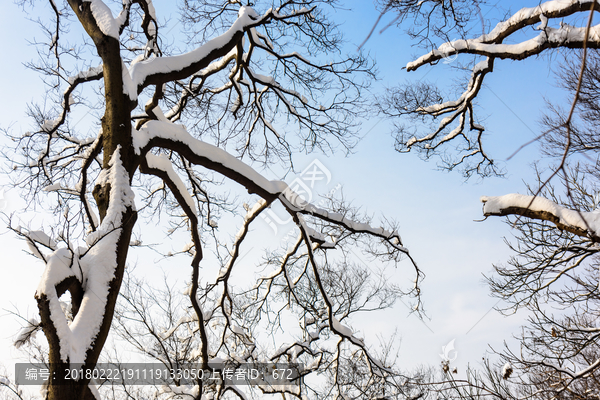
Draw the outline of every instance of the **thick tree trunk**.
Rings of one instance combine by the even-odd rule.
[[[123,78],[123,64],[120,54],[120,45],[117,39],[103,34],[97,25],[90,10],[91,3],[75,0],[68,1],[94,43],[103,62],[104,91],[106,104],[105,113],[102,119],[102,136],[103,168],[108,169],[110,160],[115,151],[119,151],[122,164],[131,179],[137,168],[138,162],[132,146],[131,125],[131,112],[137,104],[124,93]],[[109,291],[99,332],[86,353],[84,370],[94,369],[109,332],[123,277],[132,230],[137,218],[137,212],[129,206],[121,216],[121,229],[116,248],[116,266],[113,279],[109,282]],[[48,386],[46,400],[90,400],[95,398],[89,388],[89,380],[61,380],[65,369],[69,368],[69,363],[62,362],[60,342],[54,325],[51,319],[48,299],[43,295],[38,298],[38,305],[42,321],[42,326],[49,343],[49,360],[51,364],[51,373],[59,380]],[[111,187],[109,183],[103,183],[96,186],[93,191],[101,220],[105,219],[109,206]]]

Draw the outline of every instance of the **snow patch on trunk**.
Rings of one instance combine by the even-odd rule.
[[[50,317],[56,329],[61,349],[61,358],[62,362],[83,363],[87,352],[96,338],[103,320],[109,289],[109,285],[114,276],[117,265],[116,255],[117,245],[122,229],[122,216],[128,207],[134,208],[134,196],[129,183],[129,176],[122,164],[119,154],[120,146],[112,156],[109,170],[100,174],[97,183],[101,185],[110,184],[111,188],[107,214],[98,229],[86,238],[89,248],[78,249],[74,252],[65,248],[60,248],[49,256],[46,268],[36,292],[36,298],[45,294],[50,304]],[[82,284],[84,294],[78,313],[70,325],[60,304],[56,290],[56,285],[72,275]],[[82,250],[88,252],[81,256]]]
[[[119,38],[119,26],[112,13],[110,9],[103,1],[99,0],[83,0],[91,3],[90,7],[91,7],[92,14],[99,28],[105,35],[110,36],[118,40]]]

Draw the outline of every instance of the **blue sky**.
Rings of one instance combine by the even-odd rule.
[[[401,302],[386,313],[354,320],[353,328],[369,327],[365,334],[373,340],[378,332],[387,337],[397,328],[399,340],[399,367],[410,368],[420,364],[439,364],[441,348],[454,338],[458,356],[455,363],[463,373],[467,363],[477,364],[490,344],[497,349],[517,331],[525,315],[504,317],[490,310],[498,301],[489,296],[487,287],[482,282],[482,274],[491,272],[492,264],[505,262],[511,254],[501,238],[511,236],[510,228],[500,219],[474,222],[482,218],[480,196],[524,191],[522,180],[534,182],[529,164],[538,157],[537,148],[532,145],[504,164],[507,171],[506,178],[472,179],[465,183],[459,172],[437,172],[435,161],[425,162],[414,154],[400,154],[394,151],[390,122],[375,117],[364,122],[361,132],[364,138],[349,157],[339,154],[327,157],[317,154],[299,156],[295,164],[301,168],[317,158],[331,171],[332,179],[325,192],[339,183],[343,185],[344,194],[377,218],[383,215],[398,221],[404,242],[426,276],[422,289],[424,303],[429,319],[420,322]],[[537,120],[543,107],[543,96],[557,98],[563,94],[552,86],[553,80],[548,59],[543,58],[522,62],[497,62],[495,72],[487,77],[487,87],[479,95],[480,115],[486,115],[488,152],[497,160],[503,161],[518,147],[532,138],[538,130]],[[13,3],[7,3],[0,15],[0,36],[8,39],[2,44],[5,57],[0,66],[0,77],[3,94],[0,100],[0,127],[11,127],[13,133],[24,132],[30,126],[25,114],[27,102],[42,98],[44,88],[36,74],[24,68],[23,63],[36,58],[35,48],[26,44],[38,30]],[[37,313],[33,296],[43,266],[24,254],[25,244],[0,227],[4,271],[0,286],[0,303],[4,309],[17,310],[30,317]],[[381,34],[374,34],[364,47],[377,61],[380,81],[371,89],[376,92],[404,81],[425,77],[441,84],[451,84],[450,68],[428,67],[410,74],[400,68],[420,52],[394,27]],[[345,3],[352,12],[340,12],[334,17],[343,22],[342,31],[348,33],[349,48],[365,38],[377,16],[369,1],[356,0]],[[19,355],[10,345],[19,327],[15,317],[4,313],[0,320],[0,358],[10,370],[10,360]],[[5,189],[6,211],[16,210],[21,205],[18,193]],[[408,266],[398,269],[398,275],[408,271]],[[22,216],[26,222],[34,217]],[[0,185],[7,179],[1,176]]]

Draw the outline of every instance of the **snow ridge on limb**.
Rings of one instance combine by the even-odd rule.
[[[148,167],[154,169],[159,169],[168,175],[170,180],[175,184],[178,193],[180,193],[193,214],[197,216],[197,209],[192,197],[189,193],[182,179],[176,173],[170,160],[165,155],[156,156],[148,152],[145,157]]]
[[[284,183],[279,181],[269,181],[248,165],[236,157],[221,149],[208,143],[196,139],[189,134],[184,126],[162,121],[148,121],[140,130],[133,132],[133,144],[137,154],[146,154],[154,147],[162,147],[177,151],[191,162],[219,172],[233,180],[243,185],[252,193],[256,193],[265,198],[274,198],[288,186]]]
[[[55,251],[57,250],[57,245],[55,241],[49,236],[45,232],[38,230],[30,230],[26,231],[20,227],[13,230],[20,236],[24,237],[31,252],[34,256],[40,259],[45,262],[47,262],[47,256],[42,253],[40,246],[42,246],[50,250]]]
[[[503,196],[491,197],[485,196],[481,197],[484,216],[499,216],[518,215],[530,218],[549,221],[554,223],[558,228],[570,232],[579,236],[587,237],[596,242],[600,242],[600,211],[586,212],[575,211],[561,206],[547,199],[537,196],[514,194],[508,194]]]
[[[463,39],[445,43],[414,61],[408,63],[406,67],[407,71],[413,71],[424,65],[438,61],[450,55],[463,53],[476,54],[500,58],[523,59],[552,47],[561,47],[582,48],[585,28],[575,28],[563,23],[557,30],[546,26],[537,37],[518,44],[511,45],[501,44],[504,39],[522,28],[552,19],[565,17],[579,12],[591,10],[592,3],[596,3],[596,11],[600,10],[598,0],[552,0],[531,8],[523,8],[505,21],[501,22],[489,33],[474,39]],[[594,26],[591,31],[588,40],[588,47],[600,47],[599,26]]]
[[[573,48],[582,48],[585,40],[586,27],[575,27],[565,24],[561,24],[560,28],[545,27],[538,36],[517,44],[483,43],[477,39],[458,40],[444,44],[437,49],[415,61],[407,64],[407,71],[413,71],[425,64],[434,62],[453,54],[468,53],[503,59],[521,60],[540,53],[545,50],[558,47]],[[587,43],[589,48],[600,48],[600,25],[591,27]]]
[[[48,302],[49,312],[53,327],[59,340],[61,360],[65,362],[72,360],[72,362],[82,362],[83,358],[78,356],[82,354],[67,320],[65,313],[60,304],[58,296],[63,294],[57,292],[57,288],[61,283],[65,282],[72,277],[76,277],[76,273],[80,267],[78,263],[78,255],[73,254],[67,248],[60,248],[49,256],[45,269],[37,289],[35,296],[38,300],[45,298]],[[78,281],[81,282],[82,276],[78,276]]]

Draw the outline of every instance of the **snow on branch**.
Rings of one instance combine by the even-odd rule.
[[[425,64],[434,62],[453,54],[474,54],[503,59],[521,60],[530,57],[550,48],[583,48],[587,27],[575,27],[562,23],[559,28],[546,27],[535,37],[517,44],[483,43],[478,39],[459,40],[446,43],[435,50],[411,63],[407,64],[407,71],[413,71]],[[590,28],[587,44],[588,48],[600,48],[600,24]]]
[[[270,181],[239,159],[218,147],[196,139],[189,134],[184,126],[162,121],[148,121],[140,130],[133,132],[133,144],[138,154],[147,154],[152,147],[162,147],[176,151],[193,163],[216,171],[246,187],[250,193],[256,193],[266,199],[272,199],[285,190],[287,186],[283,181]]]
[[[77,74],[68,78],[69,85],[74,85],[74,84],[88,81],[101,79],[103,75],[103,65],[100,65],[96,67],[91,67],[87,70],[78,72]]]
[[[499,23],[490,33],[482,35],[479,39],[481,42],[488,43],[496,42],[527,26],[541,22],[542,24],[538,29],[544,29],[547,25],[547,19],[552,18],[562,18],[580,12],[589,11],[594,3],[598,4],[596,0],[553,0],[542,3],[535,7],[521,9],[507,20]],[[598,7],[594,9],[598,12]]]
[[[483,212],[485,216],[499,216],[518,215],[534,219],[543,220],[552,222],[560,229],[565,230],[579,236],[587,237],[591,239],[595,242],[600,242],[600,211],[586,212],[582,212],[565,208],[547,199],[537,196],[532,196],[516,194],[509,194],[504,196],[492,197],[483,196],[481,200],[483,204]]]
[[[175,171],[171,162],[165,155],[157,156],[147,152],[146,157],[146,162],[149,168],[160,170],[167,174],[169,178],[174,184],[178,193],[183,199],[194,215],[197,215],[197,209],[194,201],[181,178],[179,176]]]
[[[181,55],[166,57],[158,57],[133,64],[129,71],[133,82],[139,93],[145,87],[152,84],[160,84],[170,81],[186,78],[210,65],[214,60],[226,56],[236,45],[240,41],[246,30],[264,20],[268,19],[270,13],[260,18],[254,10],[248,7],[241,7],[238,18],[226,32],[192,51]]]
[[[53,251],[57,250],[57,244],[52,238],[42,231],[38,230],[32,230],[26,231],[22,229],[14,229],[18,234],[26,239],[28,247],[34,256],[46,262],[47,256],[42,253],[40,246]]]
[[[556,18],[562,18],[576,13],[589,10],[596,0],[556,0],[543,3],[539,6],[531,8],[523,8],[507,20],[499,23],[489,34],[485,34],[475,39],[458,40],[442,44],[439,48],[434,50],[412,62],[408,63],[406,67],[408,71],[413,71],[426,64],[432,63],[453,54],[476,54],[500,58],[523,59],[549,48],[557,47],[582,48],[586,27],[578,28],[563,24],[558,28],[544,27],[538,36],[518,44],[511,45],[503,44],[503,40],[517,31],[525,27]],[[587,47],[600,47],[600,28],[596,26],[591,29]]]
[[[487,59],[477,64],[473,69],[471,77],[466,90],[457,100],[449,101],[444,103],[422,106],[415,109],[405,111],[425,115],[430,115],[436,117],[448,113],[453,113],[449,116],[441,120],[437,129],[433,132],[423,137],[419,138],[414,136],[405,143],[406,151],[410,151],[411,147],[416,144],[426,143],[425,148],[432,151],[442,144],[449,141],[462,134],[465,128],[465,124],[468,113],[471,124],[471,129],[480,131],[479,138],[484,129],[474,122],[472,111],[473,101],[479,92],[484,78],[486,74],[492,71],[493,67],[493,62],[489,57]],[[457,118],[459,118],[459,125],[432,145],[430,144]],[[479,148],[477,152],[483,152]]]
[[[466,88],[458,99],[441,102],[442,98],[434,86],[427,84],[409,85],[402,87],[388,90],[388,95],[380,107],[385,114],[391,117],[395,117],[407,115],[421,119],[426,116],[431,116],[433,120],[442,117],[432,132],[426,133],[429,128],[422,134],[411,124],[410,128],[403,126],[397,126],[396,149],[401,152],[408,152],[415,148],[427,157],[437,152],[439,147],[451,141],[460,140],[461,158],[444,160],[444,166],[449,169],[453,169],[467,160],[479,156],[480,160],[473,164],[466,164],[464,174],[468,176],[475,172],[482,175],[497,173],[492,160],[483,149],[482,142],[484,127],[477,122],[473,110],[475,101],[481,89],[486,75],[493,71],[494,59],[489,57],[474,65],[471,76]]]

